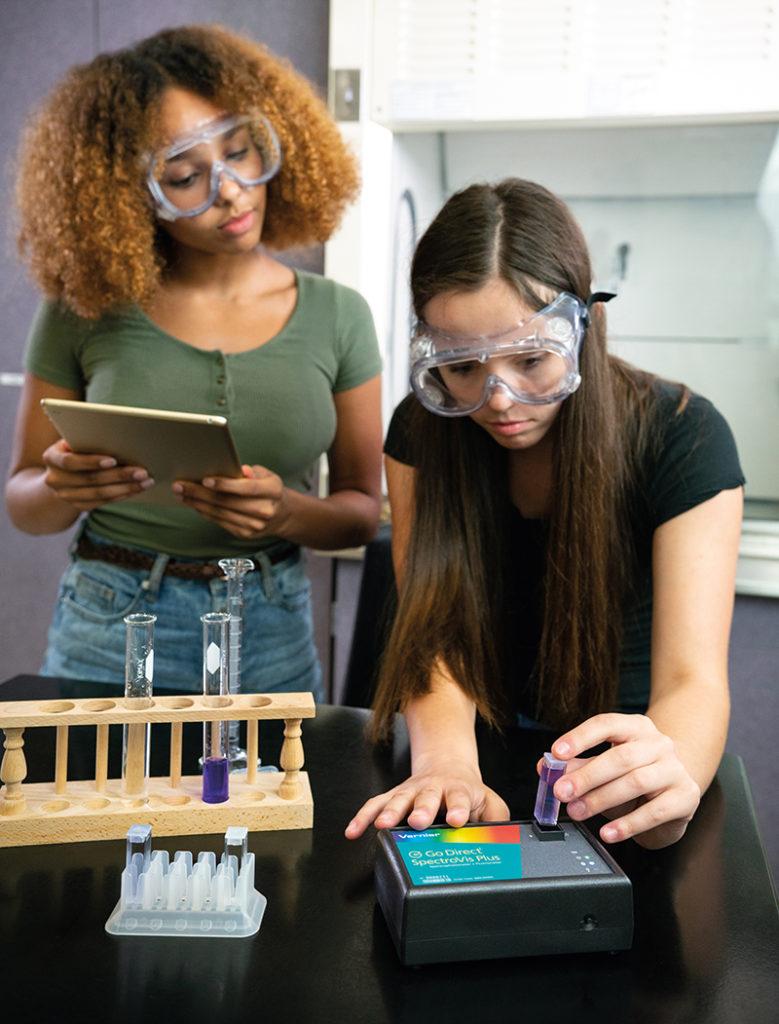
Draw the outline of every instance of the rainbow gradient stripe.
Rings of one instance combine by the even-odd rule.
[[[520,844],[520,824],[496,824],[498,825],[464,827],[455,829],[440,829],[440,841],[447,843],[486,844],[494,844],[507,843]]]

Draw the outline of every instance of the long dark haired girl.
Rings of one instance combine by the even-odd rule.
[[[603,812],[616,819],[601,832],[607,842],[636,835],[646,845],[661,846],[681,836],[720,760],[728,718],[726,657],[744,483],[732,437],[724,420],[706,400],[608,355],[603,295],[591,295],[591,266],[582,233],[564,203],[541,186],[512,178],[497,185],[475,185],[449,199],[420,242],[412,266],[412,290],[419,323],[412,346],[412,394],[397,409],[385,446],[393,520],[393,554],[399,586],[399,607],[385,656],[372,724],[374,738],[386,738],[395,710],[405,713],[412,740],[413,778],[366,803],[346,831],[353,838],[373,819],[380,828],[402,820],[425,829],[445,804],[448,824],[506,816],[507,807],[480,779],[474,736],[475,714],[496,727],[514,720],[564,729],[552,753],[572,763],[556,791],[575,819]],[[585,760],[576,756],[603,741],[613,745],[605,754]]]

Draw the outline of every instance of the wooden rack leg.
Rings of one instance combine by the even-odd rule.
[[[95,777],[96,790],[99,794],[105,792],[107,778],[108,760],[108,749],[109,725],[97,725],[96,752]]]
[[[0,769],[0,780],[5,785],[2,793],[3,799],[0,803],[0,814],[8,816],[20,814],[25,811],[26,802],[22,789],[22,782],[26,776],[27,772],[26,760],[24,754],[23,728],[10,728],[3,730],[5,735],[4,744],[4,753]]]
[[[145,774],[146,740],[148,725],[144,723],[134,723],[126,726],[127,731],[126,748],[126,757],[124,769],[124,796],[138,798],[145,797]]]
[[[301,719],[290,719],[285,721],[284,738],[281,752],[280,763],[285,775],[279,790],[279,794],[283,799],[292,800],[300,795],[299,772],[304,763],[304,755],[301,737]]]
[[[56,726],[56,749],[55,772],[55,794],[62,794],[66,792],[67,774],[68,742],[69,726]]]
[[[171,727],[170,756],[170,786],[174,789],[179,788],[181,779],[182,737],[182,722],[172,722]]]
[[[247,720],[247,784],[252,785],[256,782],[258,755],[258,719]]]

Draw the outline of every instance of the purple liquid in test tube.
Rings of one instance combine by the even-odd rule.
[[[534,818],[539,824],[553,826],[557,825],[560,802],[554,795],[553,788],[557,780],[565,773],[567,765],[566,761],[554,758],[551,753],[547,752],[544,755],[544,762],[541,769],[534,811]]]
[[[229,763],[227,757],[210,757],[203,762],[203,777],[202,798],[205,803],[220,803],[226,801],[229,795]]]

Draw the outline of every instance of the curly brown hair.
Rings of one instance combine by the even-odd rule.
[[[81,316],[94,318],[115,307],[149,300],[167,264],[165,235],[158,227],[141,172],[145,155],[160,142],[159,112],[162,94],[169,86],[184,88],[234,113],[259,108],[272,122],[282,145],[283,163],[279,174],[269,182],[262,244],[277,250],[327,241],[337,226],[346,207],[360,188],[356,163],[314,87],[285,61],[271,54],[265,47],[218,25],[167,29],[119,52],[99,55],[90,63],[72,68],[32,118],[23,135],[18,159],[17,198],[19,221],[18,248],[45,294],[66,304]]]

